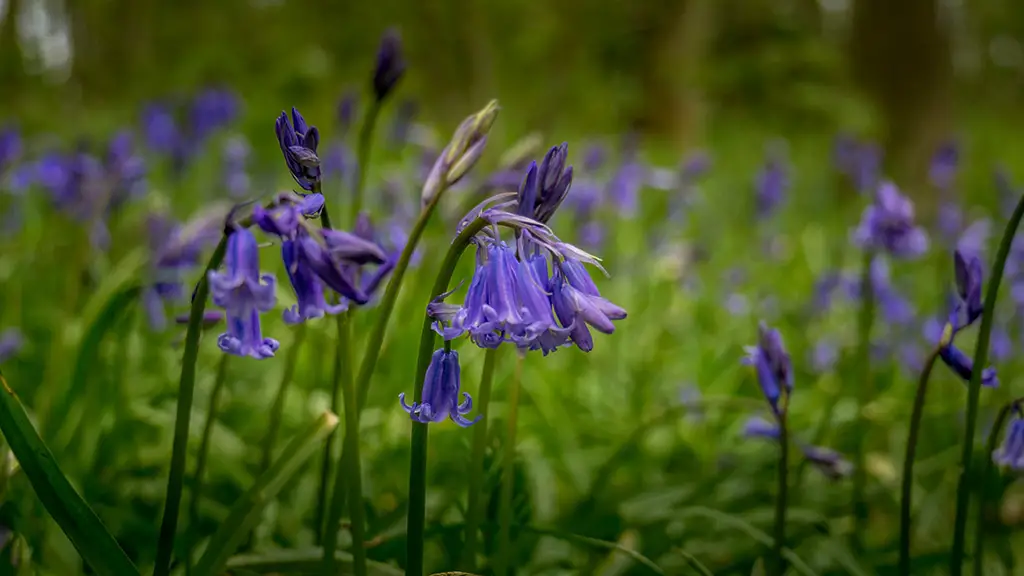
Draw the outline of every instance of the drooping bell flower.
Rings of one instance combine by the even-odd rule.
[[[1002,445],[993,452],[992,457],[994,462],[1001,467],[1005,467],[1017,472],[1024,471],[1024,420],[1019,407],[1015,407],[1011,420],[1007,428]]]
[[[742,363],[754,367],[758,383],[765,397],[768,401],[774,413],[779,414],[785,411],[786,405],[783,396],[787,396],[793,390],[793,372],[790,358],[784,347],[781,336],[777,330],[770,328],[762,321],[759,325],[759,339],[757,345],[744,347],[747,354]]]
[[[351,243],[344,242],[340,235],[332,235],[333,247],[329,244],[322,231],[315,237],[310,233],[300,230],[296,240],[297,253],[299,265],[306,267],[319,277],[324,284],[342,296],[360,305],[366,304],[370,297],[358,286],[350,267],[358,262],[371,262],[382,263],[379,246],[370,252],[360,252],[361,248],[366,246],[363,242]]]
[[[530,350],[541,350],[544,355],[570,343],[569,336],[573,327],[558,327],[552,308],[551,296],[548,289],[550,283],[548,275],[548,264],[546,259],[538,253],[523,260],[519,260],[516,278],[516,295],[521,307],[523,324],[513,328],[512,340],[520,347]]]
[[[958,299],[951,312],[950,319],[954,332],[961,330],[971,325],[981,317],[983,311],[982,292],[982,277],[983,273],[981,260],[975,255],[956,249],[954,253],[954,266],[956,286]]]
[[[272,357],[280,346],[277,340],[263,337],[260,324],[260,313],[270,311],[276,303],[275,280],[273,274],[260,274],[258,246],[255,236],[247,228],[239,228],[232,232],[228,238],[225,259],[226,272],[210,271],[207,276],[214,304],[224,309],[227,317],[227,331],[219,336],[218,345],[221,350],[230,354],[261,359]]]
[[[319,278],[313,270],[303,264],[299,257],[298,247],[295,240],[287,240],[282,243],[282,255],[285,267],[297,299],[297,304],[283,311],[283,320],[289,324],[297,324],[307,320],[319,318],[327,314],[335,315],[348,309],[347,301],[343,299],[336,305],[328,304],[324,296],[324,288]]]
[[[235,120],[239,113],[241,107],[239,99],[236,94],[226,89],[220,88],[207,88],[197,93],[193,98],[189,107],[189,125],[191,139],[195,146],[203,146],[212,135]]]
[[[636,212],[639,201],[639,195],[644,181],[645,173],[643,165],[638,160],[631,160],[622,164],[612,176],[607,186],[607,196],[612,199],[616,207],[624,217],[632,217]]]
[[[382,102],[392,91],[404,74],[406,65],[402,51],[401,37],[396,29],[388,29],[383,36],[378,50],[373,79],[373,89],[377,101]]]
[[[969,383],[972,377],[974,368],[972,360],[951,342],[947,344],[945,342],[939,348],[939,355],[945,364],[966,383]],[[981,385],[992,388],[998,387],[999,383],[995,368],[988,367],[983,370],[981,377]]]
[[[911,258],[922,255],[928,249],[928,239],[924,229],[915,225],[913,205],[909,199],[901,194],[894,184],[885,181],[877,189],[873,204],[866,208],[861,221],[854,234],[854,242],[862,248],[886,252],[894,257]]]
[[[602,297],[597,287],[580,261],[568,258],[554,265],[554,274],[551,280],[552,295],[551,300],[557,317],[562,326],[568,328],[572,342],[585,353],[593,350],[593,339],[588,327],[589,326],[605,334],[611,334],[615,331],[614,321],[625,319],[627,315],[626,310]]]
[[[422,423],[440,422],[448,418],[460,426],[467,427],[478,421],[481,415],[470,421],[464,417],[472,410],[472,400],[469,393],[460,390],[461,384],[460,366],[457,352],[438,349],[433,355],[425,376],[421,403],[414,402],[411,406],[406,403],[405,394],[399,394],[400,404],[413,420]]]
[[[284,239],[295,239],[303,218],[312,218],[318,216],[324,204],[324,197],[318,193],[299,195],[288,193],[281,193],[270,206],[255,205],[252,216],[254,224],[267,233],[276,235]]]
[[[302,115],[293,106],[291,123],[286,113],[282,112],[275,124],[275,130],[279,144],[290,172],[300,187],[308,191],[314,191],[318,189],[321,177],[320,160],[316,153],[319,142],[319,132],[315,126],[308,126]]]

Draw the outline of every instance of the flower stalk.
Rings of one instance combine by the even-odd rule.
[[[899,575],[910,576],[911,551],[911,520],[914,463],[924,409],[928,384],[932,370],[939,355],[938,350],[931,352],[924,365],[917,386],[909,426],[908,435],[902,475],[900,510]]]

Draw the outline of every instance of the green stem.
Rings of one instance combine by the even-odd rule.
[[[331,412],[338,413],[341,402],[341,390],[344,382],[351,379],[350,344],[349,311],[336,315],[337,331],[337,343],[332,371]],[[324,447],[318,496],[317,523],[319,534],[319,543],[326,543],[326,538],[329,531],[329,511],[331,504],[328,498],[328,489],[331,485],[332,475],[331,476],[336,434],[332,432],[326,439]],[[343,507],[345,503],[339,503]]]
[[[198,509],[202,494],[202,484],[213,430],[219,410],[219,405],[224,386],[227,380],[229,354],[223,354],[220,359],[214,384],[210,397],[206,420],[203,429],[196,461],[196,465],[193,480],[193,486],[188,507],[188,527],[194,528],[198,520]],[[191,548],[187,554],[186,574],[191,574],[192,562]]]
[[[775,569],[774,573],[778,576],[784,576],[787,564],[784,552],[786,548],[785,541],[786,516],[788,503],[788,475],[789,453],[789,442],[786,412],[784,410],[777,416],[780,434],[779,439],[780,449],[778,471],[778,479],[776,503],[774,522],[774,540],[773,553]]]
[[[324,574],[337,574],[338,565],[335,553],[337,542],[337,534],[344,508],[346,495],[349,496],[352,540],[353,571],[356,576],[365,576],[367,569],[364,545],[366,540],[361,478],[361,463],[359,451],[359,430],[358,403],[355,386],[350,370],[347,370],[342,382],[344,397],[345,421],[345,439],[343,445],[343,452],[334,475],[334,487],[323,540],[324,558]],[[345,351],[350,350],[349,341],[350,325],[343,329],[339,328],[339,334],[345,333]],[[350,366],[351,362],[345,361],[346,366]]]
[[[288,389],[294,378],[295,369],[298,363],[299,353],[305,338],[306,331],[304,322],[296,327],[293,340],[288,352],[282,377],[274,399],[268,421],[268,428],[262,446],[260,470],[261,474],[270,468],[272,460],[272,455],[280,429]]]
[[[973,575],[978,576],[983,575],[984,529],[985,489],[992,465],[992,460],[990,456],[996,449],[1001,431],[1011,412],[1023,402],[1024,398],[1019,398],[1006,404],[1000,409],[986,443],[986,458],[983,459],[982,468],[980,472],[978,493],[979,501],[975,533],[973,559]]]
[[[911,558],[910,554],[911,540],[911,518],[913,479],[913,471],[920,428],[923,415],[928,384],[931,372],[938,356],[938,349],[929,355],[920,376],[915,395],[909,427],[903,470],[900,510],[900,530],[899,573],[903,576],[909,576],[911,568]]]
[[[506,438],[503,448],[502,480],[500,486],[498,518],[498,548],[494,566],[495,576],[506,576],[509,572],[511,550],[512,546],[511,537],[511,531],[513,511],[513,498],[515,490],[515,447],[519,398],[520,394],[523,356],[519,355],[517,359],[516,367],[509,390]]]
[[[462,564],[464,569],[470,571],[475,570],[479,528],[483,519],[482,508],[483,496],[484,462],[487,440],[487,417],[497,357],[497,348],[486,350],[480,381],[479,390],[476,401],[477,411],[481,415],[480,420],[474,427],[467,489],[468,499],[466,515],[466,530]]]
[[[871,366],[871,335],[874,319],[875,296],[871,276],[871,271],[874,254],[869,249],[864,256],[860,284],[862,302],[858,319],[858,362],[860,373],[857,403],[857,427],[853,485],[853,502],[854,524],[852,540],[854,552],[863,551],[863,534],[867,520],[868,508],[865,496],[867,482],[865,437],[869,427],[865,419],[865,408],[873,398],[873,386]]]
[[[357,152],[359,166],[354,191],[352,206],[352,220],[355,221],[363,207],[363,192],[365,187],[367,171],[370,163],[373,135],[381,107],[381,102],[375,99],[367,112],[360,129]]]
[[[414,421],[412,425],[409,485],[409,508],[407,518],[407,555],[406,576],[422,576],[424,569],[423,553],[425,532],[426,474],[428,432],[427,425]],[[446,292],[452,276],[460,258],[472,239],[487,223],[478,217],[463,229],[452,243],[438,272],[431,293],[431,299]],[[432,319],[425,314],[421,330],[421,335],[414,381],[414,400],[421,403],[425,376],[432,357],[435,337],[432,327]]]
[[[990,273],[974,357],[973,369],[969,385],[966,421],[957,490],[956,511],[950,569],[951,576],[961,576],[965,551],[966,527],[970,496],[970,467],[972,460],[980,396],[981,376],[987,361],[995,307],[1006,261],[1019,224],[1024,213],[1024,196],[1022,196],[1008,222]]]
[[[203,316],[209,292],[208,273],[219,266],[225,255],[228,237],[224,235],[214,251],[200,279],[192,302],[184,347],[182,367],[179,384],[171,462],[164,508],[155,561],[154,576],[167,576],[170,572],[170,566],[177,526],[185,472],[187,447],[193,401],[196,369]]]

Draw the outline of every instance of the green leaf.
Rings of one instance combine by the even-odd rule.
[[[139,573],[131,561],[89,506],[74,489],[56,463],[52,454],[34,429],[16,394],[0,373],[0,383],[4,389],[0,393],[0,428],[27,478],[46,510],[62,530],[94,573],[103,576],[125,576]]]
[[[199,576],[217,576],[227,563],[231,555],[243,541],[248,533],[261,518],[264,508],[272,501],[287,482],[319,447],[323,439],[334,430],[338,423],[338,416],[326,410],[308,429],[294,438],[283,450],[278,460],[258,479],[256,483],[232,508],[228,516],[211,539],[195,568],[194,575]]]
[[[322,568],[322,548],[317,548],[296,550],[279,550],[256,555],[241,555],[230,558],[225,566],[229,570],[245,570],[258,574],[315,574]],[[403,576],[404,572],[396,567],[373,561],[368,561],[368,576]],[[335,554],[340,570],[339,574],[350,574],[352,570],[352,555],[338,550]]]

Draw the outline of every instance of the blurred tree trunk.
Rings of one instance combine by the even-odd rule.
[[[921,201],[924,212],[931,212],[933,202],[923,195],[930,156],[939,142],[948,135],[951,125],[952,102],[951,97],[952,68],[950,38],[941,21],[938,0],[855,0],[850,54],[853,73],[875,106],[880,116],[882,142],[885,147],[887,173]]]
[[[7,105],[11,105],[24,85],[25,75],[23,54],[17,32],[17,17],[21,8],[21,0],[8,0],[6,12],[0,25],[0,86],[4,87],[1,98]]]
[[[643,43],[647,48],[642,64],[643,106],[640,112],[639,122],[644,132],[657,138],[667,140],[677,147],[685,148],[698,144],[702,138],[703,105],[700,87],[701,66],[704,62],[713,24],[713,0],[664,0],[647,4],[641,32],[647,36]]]

